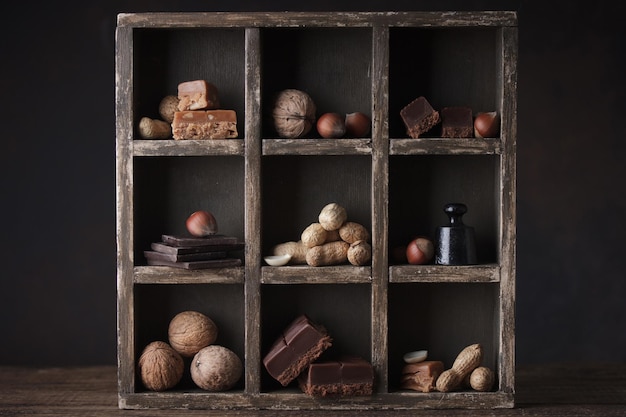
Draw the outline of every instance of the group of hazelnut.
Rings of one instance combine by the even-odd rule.
[[[164,391],[175,387],[182,379],[185,368],[185,358],[193,358],[190,367],[191,378],[198,387],[211,392],[225,391],[233,388],[243,374],[243,364],[239,357],[231,349],[215,344],[218,334],[218,329],[214,321],[204,314],[197,311],[188,310],[179,313],[169,322],[168,335],[169,343],[158,341],[151,342],[143,350],[138,363],[139,376],[146,389],[153,391]]]
[[[334,139],[346,137],[355,138],[365,137],[371,131],[371,118],[364,113],[357,111],[345,114],[341,114],[337,112],[325,112],[316,119],[316,106],[310,95],[301,90],[293,89],[286,89],[279,92],[274,100],[272,115],[276,132],[283,138],[304,138],[315,126],[318,134],[323,138]]]

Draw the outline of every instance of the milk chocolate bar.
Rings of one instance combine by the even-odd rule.
[[[332,396],[372,395],[374,377],[372,365],[364,359],[357,357],[343,357],[336,361],[329,361],[315,362],[310,364],[306,371],[301,374],[298,379],[299,386],[302,391],[308,395],[321,397]]]
[[[185,81],[178,85],[178,96],[179,100],[178,109],[180,111],[194,110],[211,109],[215,109],[220,107],[218,92],[216,86],[204,80]]]
[[[442,135],[440,136],[447,138],[471,138],[474,136],[473,117],[471,108],[467,107],[446,107],[441,110]]]
[[[296,379],[300,373],[321,356],[324,351],[332,345],[332,339],[328,334],[326,329],[322,326],[312,322],[306,315],[301,315],[290,324],[275,341],[263,359],[263,363],[268,373],[284,386]]]
[[[401,388],[405,389],[409,389],[422,392],[430,392],[435,390],[436,381],[439,376],[444,370],[444,364],[440,361],[424,361],[405,365],[402,371]]]
[[[400,114],[407,130],[407,134],[412,138],[417,139],[422,134],[428,131],[440,122],[440,116],[439,112],[435,111],[428,101],[422,95],[404,107],[400,112]]]
[[[172,131],[174,139],[179,140],[194,140],[235,138],[238,136],[236,114],[234,110],[211,110],[201,111],[183,111],[175,112],[172,124]]]

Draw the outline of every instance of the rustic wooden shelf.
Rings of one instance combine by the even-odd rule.
[[[517,96],[517,13],[508,11],[456,12],[424,12],[140,13],[119,15],[116,36],[116,115],[118,290],[118,407],[131,409],[158,408],[269,410],[408,410],[432,408],[511,408],[515,401],[515,203]],[[286,324],[303,312],[333,331],[333,348],[368,359],[375,371],[375,392],[372,396],[319,399],[306,396],[294,384],[284,388],[265,371],[261,359]],[[169,320],[181,310],[199,310],[214,319],[220,329],[217,343],[232,349],[244,362],[245,374],[231,391],[212,393],[197,388],[188,375],[172,390],[158,393],[146,391],[137,375],[138,356],[148,342],[166,339]],[[164,96],[175,94],[179,82],[202,78],[218,86],[222,107],[237,112],[237,139],[201,141],[147,140],[139,138],[136,128],[141,117],[158,118],[158,104]],[[266,266],[263,259],[275,244],[299,239],[303,229],[316,220],[322,206],[336,201],[346,208],[349,220],[365,225],[371,233],[372,262],[364,266]],[[148,266],[143,253],[162,234],[184,234],[187,215],[198,209],[210,210],[218,220],[220,233],[235,236],[245,244],[239,267],[190,271],[176,268]],[[430,359],[443,361],[449,368],[462,347],[480,342],[484,349],[483,364],[495,370],[497,382],[492,392],[421,393],[399,389],[403,353],[428,348]],[[363,138],[321,139],[315,130],[302,139],[280,139],[268,116],[274,94],[289,87],[307,91],[316,103],[317,113],[361,111],[372,116],[371,132]],[[417,235],[433,235],[436,227],[448,221],[442,207],[449,202],[465,202],[469,209],[463,220],[476,229],[477,266],[408,265],[393,258],[392,251]],[[497,110],[502,118],[499,136],[486,139],[440,138],[436,129],[419,139],[408,139],[399,110],[418,96],[425,96],[435,108],[465,104],[476,112]]]

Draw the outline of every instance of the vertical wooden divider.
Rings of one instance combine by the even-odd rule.
[[[378,392],[385,393],[388,389],[388,302],[387,298],[388,292],[388,167],[389,146],[388,141],[388,83],[389,61],[389,31],[388,27],[374,26],[372,36],[372,142],[372,255],[371,323],[372,363],[376,372]]]
[[[260,331],[261,327],[260,316],[261,233],[261,142],[260,67],[260,28],[245,28],[245,149],[244,153],[245,161],[245,227],[245,276],[244,282],[245,304],[245,389],[246,393],[255,394],[260,392]]]

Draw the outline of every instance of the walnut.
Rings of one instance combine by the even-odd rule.
[[[272,115],[275,129],[280,136],[286,138],[300,138],[306,135],[311,129],[315,121],[316,106],[311,98],[306,92],[295,89],[287,89],[278,93],[274,101]]]
[[[182,358],[171,346],[164,342],[160,341],[155,341],[145,347],[139,359],[138,366],[141,381],[148,390],[157,391],[162,391],[170,389],[179,383],[183,375],[184,369],[184,362]]]
[[[204,390],[215,392],[231,389],[241,377],[243,373],[243,365],[239,357],[232,351],[225,347],[217,345],[210,345],[200,350],[194,357],[191,367],[191,376],[194,383]]]
[[[170,345],[184,357],[192,357],[201,349],[215,342],[218,333],[218,329],[215,323],[207,316],[197,311],[183,311],[175,316],[170,322],[168,332]]]

